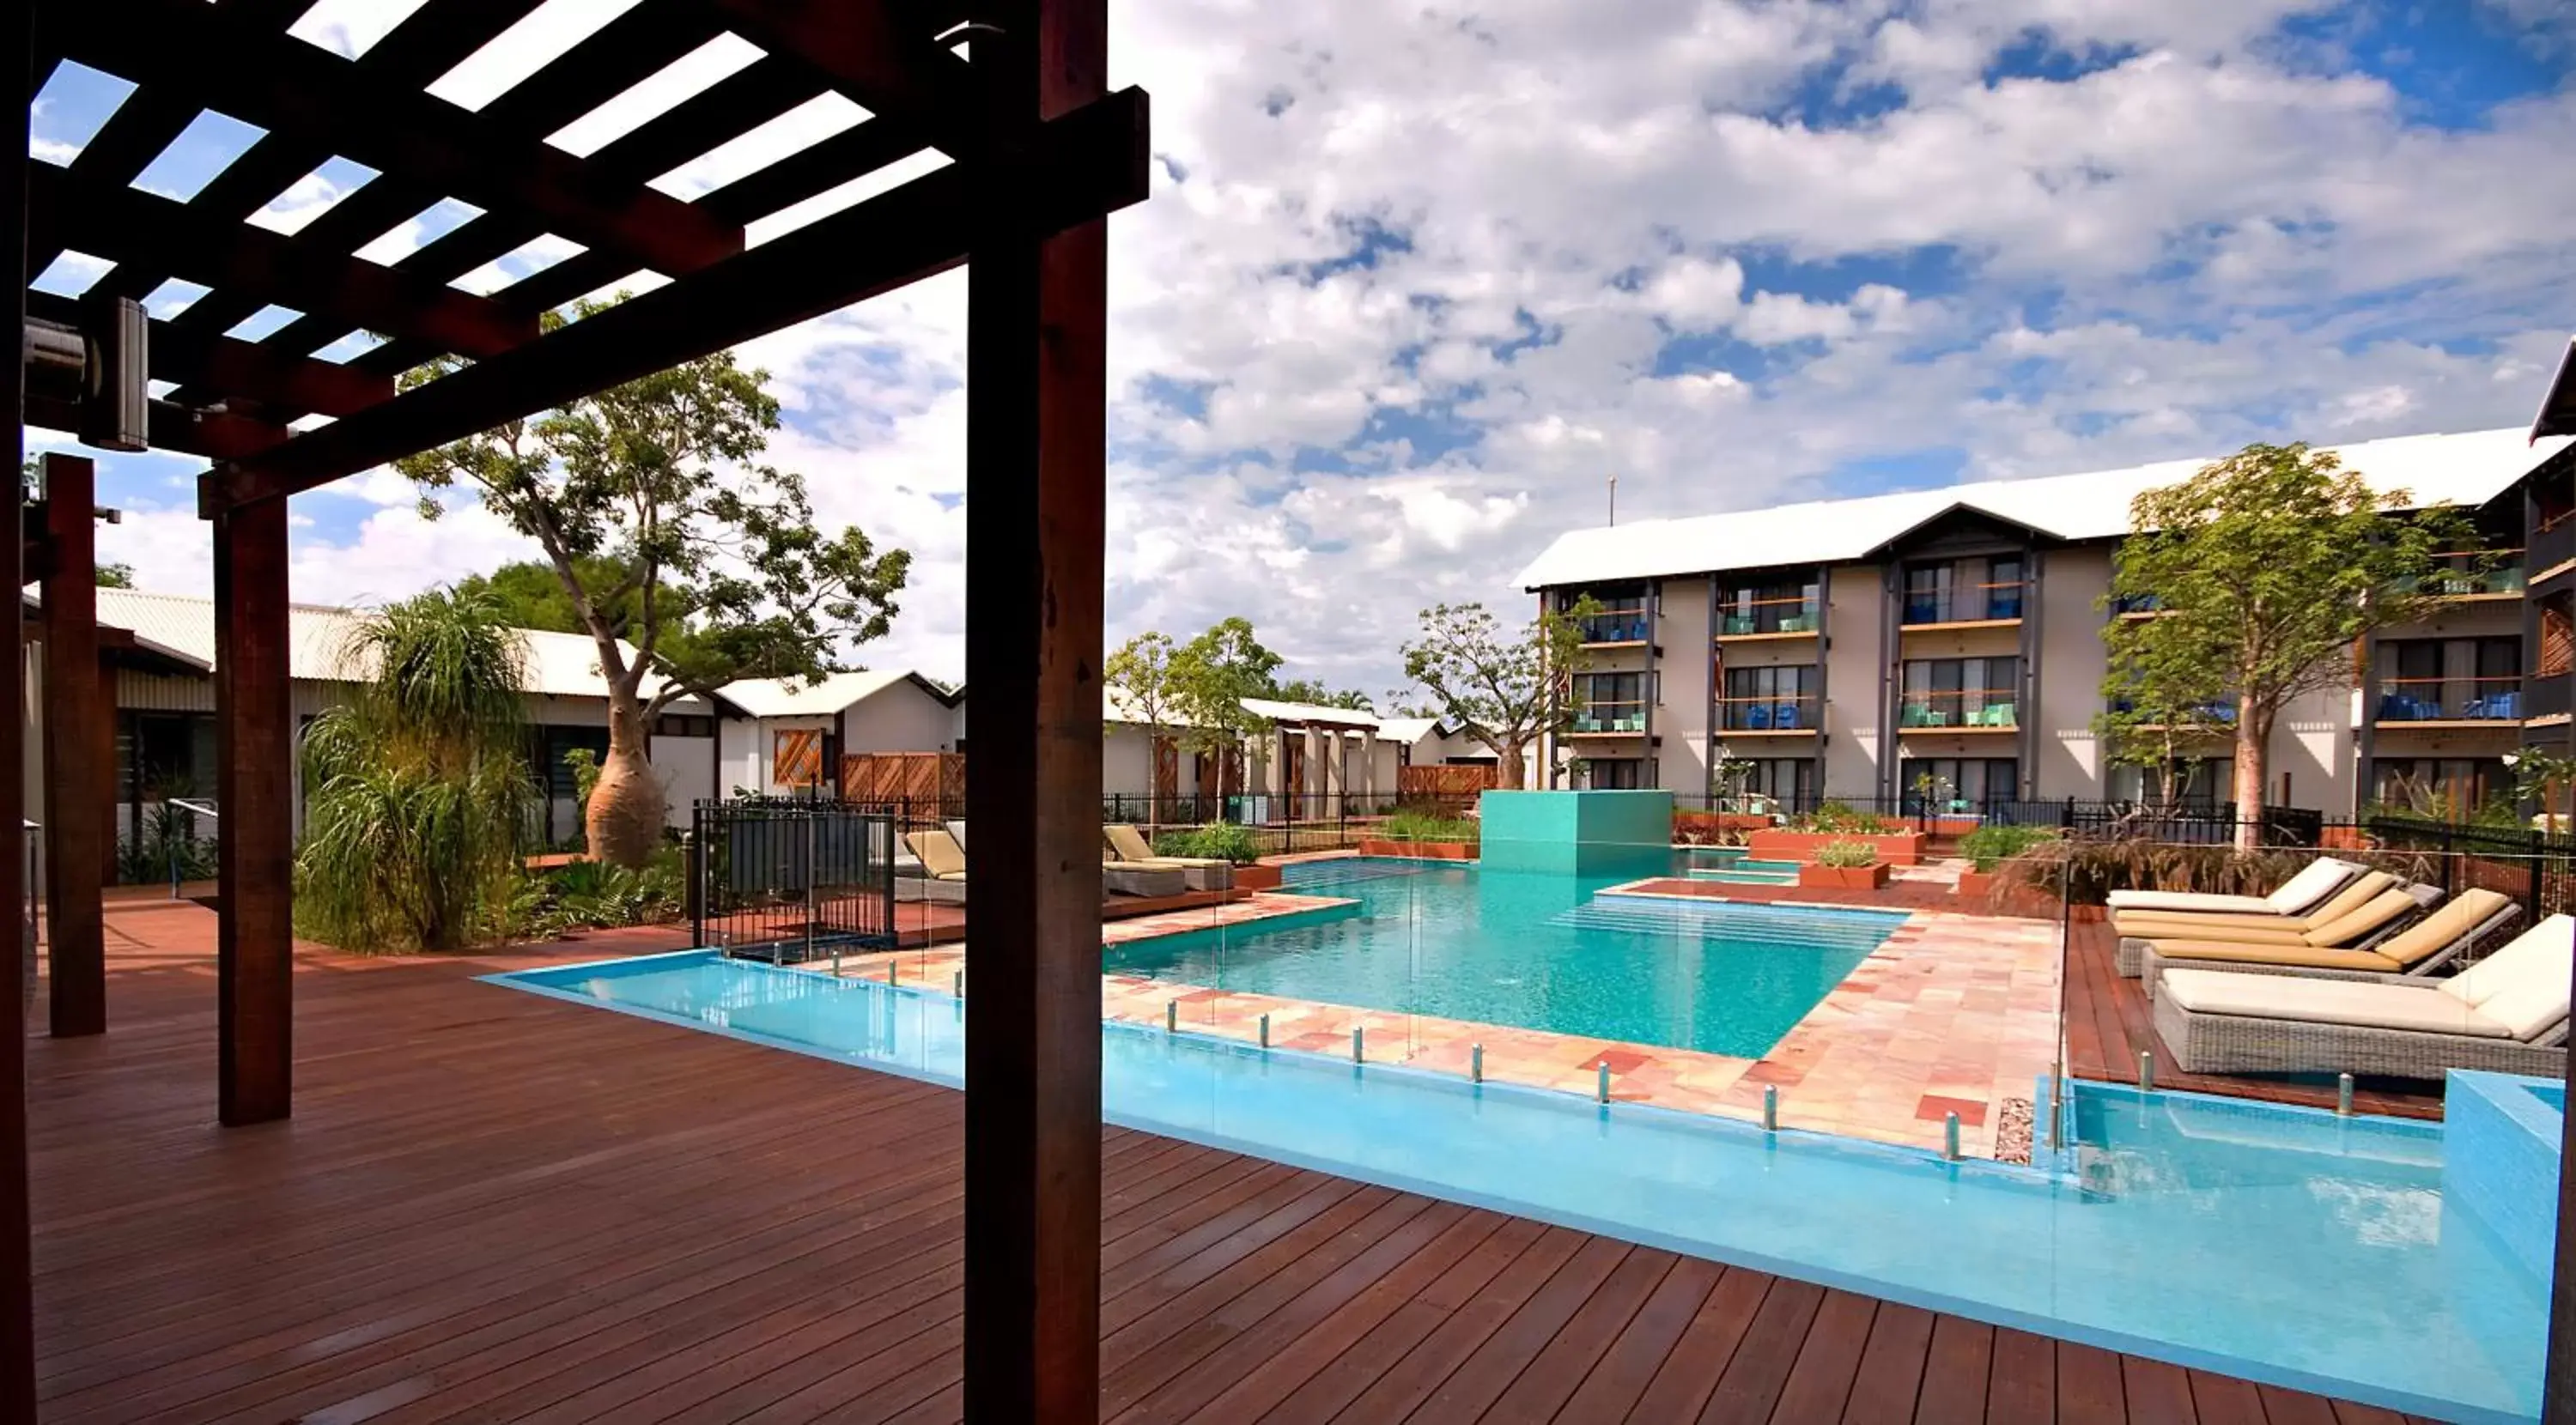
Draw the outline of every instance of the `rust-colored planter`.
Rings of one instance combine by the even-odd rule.
[[[1854,867],[1836,867],[1802,863],[1798,872],[1798,884],[1802,889],[1873,890],[1884,886],[1889,879],[1890,865],[1882,861],[1868,866]]]
[[[1998,873],[1969,871],[1961,872],[1955,893],[1962,899],[1983,902],[1991,901],[1997,883],[2000,878]]]
[[[1458,842],[1432,842],[1363,838],[1358,848],[1361,855],[1369,856],[1456,861],[1471,861],[1477,859],[1478,843]]]
[[[1875,846],[1881,865],[1914,866],[1923,861],[1929,836],[1917,831],[1892,832],[1873,835],[1841,834],[1773,829],[1753,832],[1749,839],[1748,858],[1759,860],[1811,862],[1825,845],[1840,842],[1860,841]]]
[[[1232,872],[1232,889],[1247,891],[1265,891],[1278,889],[1283,882],[1282,870],[1279,866],[1263,864],[1236,865]]]
[[[2320,838],[2320,849],[2331,850],[2361,851],[2372,849],[2370,841],[2363,828],[2356,826],[2328,826],[2321,829]]]

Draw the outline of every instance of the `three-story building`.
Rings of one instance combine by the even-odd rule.
[[[1654,787],[1704,794],[1720,760],[1739,768],[1742,790],[1797,808],[1830,796],[1882,803],[1930,797],[1948,804],[2229,796],[2231,751],[2224,737],[2182,747],[2168,767],[2115,763],[2103,744],[2106,621],[2155,613],[2110,607],[2113,562],[2139,492],[2188,480],[2207,462],[2193,460],[2059,477],[2002,481],[1579,530],[1558,537],[1519,578],[1548,608],[1597,607],[1584,623],[1587,662],[1568,690],[1579,706],[1568,730],[1540,754],[1558,786]],[[2534,713],[2525,674],[2543,663],[2545,613],[2525,614],[2525,550],[2545,516],[2532,477],[2563,466],[2560,440],[2530,446],[2523,430],[2397,438],[2342,447],[2337,454],[2378,488],[2470,512],[2480,544],[2439,580],[2443,603],[2421,624],[2384,631],[2355,648],[2352,683],[2303,699],[2280,719],[2269,754],[2270,802],[2348,812],[2374,800],[2475,805],[2510,788],[2505,762]],[[2559,625],[2576,609],[2576,570]]]

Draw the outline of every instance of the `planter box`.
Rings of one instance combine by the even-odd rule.
[[[1884,861],[1860,867],[1831,867],[1804,863],[1798,869],[1798,885],[1803,888],[1849,890],[1872,890],[1885,886],[1890,876],[1890,866]]]
[[[1278,889],[1282,883],[1282,871],[1279,866],[1263,864],[1236,865],[1232,871],[1232,889],[1244,891],[1265,891]]]
[[[1961,899],[1982,902],[1991,902],[1997,883],[2001,878],[1999,873],[1968,871],[1961,872],[1958,883],[1956,893]]]
[[[1835,842],[1860,841],[1875,846],[1882,866],[1895,865],[1912,866],[1922,863],[1929,837],[1920,831],[1891,832],[1874,835],[1837,834],[1771,829],[1753,832],[1748,841],[1749,859],[1812,862],[1821,847]]]
[[[1366,838],[1360,841],[1358,849],[1361,855],[1370,856],[1453,861],[1472,861],[1477,859],[1478,844],[1466,842],[1427,842]]]
[[[2321,829],[2319,843],[2320,850],[2362,851],[2372,849],[2369,839],[2362,828],[2357,826],[2326,826]]]

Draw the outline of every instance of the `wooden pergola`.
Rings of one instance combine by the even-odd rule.
[[[207,459],[198,501],[215,543],[220,804],[219,1099],[222,1123],[254,1133],[292,1110],[288,497],[968,264],[970,640],[979,992],[972,1001],[967,1120],[967,1400],[970,1419],[1091,1419],[1096,1407],[1100,1142],[1098,966],[1106,214],[1147,196],[1147,96],[1106,87],[1106,0],[644,0],[488,103],[469,112],[426,88],[538,7],[538,0],[429,0],[353,61],[286,34],[311,0],[38,0],[7,41],[18,96],[6,228],[18,245],[20,328],[50,334],[72,373],[13,363],[9,397],[29,424]],[[108,1029],[97,873],[108,828],[100,680],[60,674],[96,663],[88,461],[52,457],[42,509],[20,505],[16,584],[43,578],[48,676],[51,1032],[94,1035]],[[34,1417],[22,959],[0,954],[0,1358],[0,1418]],[[726,32],[751,42],[763,57],[579,158],[545,138]],[[649,181],[830,91],[867,109],[865,121],[684,202]],[[137,88],[67,166],[28,159],[29,104],[65,60],[131,81]],[[264,134],[185,203],[132,187],[135,176],[208,109],[257,126]],[[745,226],[927,150],[952,162],[754,247]],[[379,174],[291,236],[244,221],[335,156]],[[452,197],[481,213],[387,266],[352,255],[379,234]],[[547,235],[580,246],[578,254],[485,296],[449,284]],[[22,785],[0,778],[0,900],[26,900]],[[625,304],[544,332],[543,315],[647,272],[670,280]],[[76,300],[27,287],[65,250],[114,264]],[[131,304],[174,277],[211,289],[171,320],[144,323]],[[0,658],[0,706],[24,701],[23,645]],[[299,314],[256,341],[227,331],[272,304]],[[398,377],[444,355],[469,364],[398,394]],[[385,340],[345,363],[312,355],[359,331]],[[137,362],[168,393],[151,398],[116,368]],[[18,765],[25,723],[10,719],[0,765]]]

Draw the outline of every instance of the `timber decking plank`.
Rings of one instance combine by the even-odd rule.
[[[2058,1386],[2055,1344],[2051,1339],[2008,1328],[1996,1328],[1993,1332],[1986,1414],[1990,1425],[2049,1425],[2056,1419]]]
[[[1724,1273],[1724,1267],[1695,1258],[1680,1258],[1601,1356],[1559,1415],[1568,1422],[1616,1420],[1634,1406]]]
[[[1925,1360],[1913,1419],[1916,1425],[1983,1425],[1987,1417],[1989,1374],[1996,1333],[1992,1326],[1942,1315],[1935,1320]]]
[[[1795,1364],[1799,1349],[1823,1302],[1826,1290],[1813,1284],[1782,1278],[1776,1279],[1699,1418],[1705,1425],[1755,1425],[1769,1419]]]
[[[1934,1314],[1915,1307],[1888,1302],[1879,1306],[1842,1417],[1853,1425],[1874,1425],[1878,1422],[1901,1422],[1913,1417],[1924,1375],[1935,1322]]]
[[[2060,1339],[2056,1344],[2057,1372],[2057,1419],[2060,1425],[2122,1425],[2128,1419],[2121,1357],[2096,1347]]]

